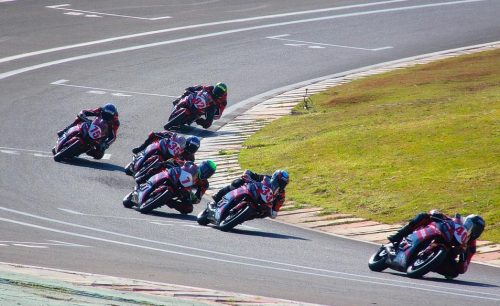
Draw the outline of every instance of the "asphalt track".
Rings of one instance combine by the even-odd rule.
[[[365,263],[376,247],[264,220],[252,221],[228,234],[197,225],[194,216],[185,216],[163,209],[153,215],[142,215],[121,206],[121,198],[132,188],[132,182],[121,170],[130,158],[130,148],[143,140],[148,131],[161,129],[171,108],[170,100],[190,84],[224,81],[229,85],[230,111],[237,112],[239,102],[287,85],[373,64],[426,53],[500,40],[500,0],[449,1],[241,1],[140,1],[74,1],[0,1],[0,194],[0,261],[34,265],[172,283],[331,305],[420,305],[423,301],[443,305],[498,305],[500,301],[500,269],[473,264],[467,274],[450,283],[434,273],[421,280],[412,280],[394,272],[372,273]],[[80,109],[97,106],[110,101],[118,106],[122,124],[117,142],[109,149],[109,159],[98,161],[83,159],[71,164],[55,163],[49,155],[57,130],[69,123]]]

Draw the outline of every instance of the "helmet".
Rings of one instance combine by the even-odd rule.
[[[113,104],[109,103],[107,104],[105,104],[102,108],[102,112],[101,114],[103,119],[107,121],[109,121],[113,119],[117,113],[117,109]]]
[[[271,178],[271,185],[274,189],[278,189],[283,190],[286,186],[288,183],[289,179],[289,175],[287,171],[283,170],[276,170],[273,174]]]
[[[216,169],[216,165],[212,160],[208,160],[200,163],[198,169],[198,175],[200,179],[207,179],[213,175],[215,173]]]
[[[463,225],[469,234],[470,238],[470,240],[474,240],[478,238],[481,234],[483,231],[485,226],[485,222],[483,218],[481,216],[472,214],[467,216],[464,220]]]
[[[200,140],[198,137],[194,136],[191,136],[186,139],[185,149],[184,149],[186,152],[194,154],[199,148],[200,146]]]
[[[213,89],[212,92],[212,96],[216,99],[218,99],[225,95],[227,92],[227,88],[226,84],[220,82],[216,84],[215,84]]]

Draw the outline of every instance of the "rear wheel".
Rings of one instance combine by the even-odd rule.
[[[435,247],[430,251],[422,250],[416,257],[409,265],[407,269],[407,275],[413,278],[417,278],[421,277],[434,269],[443,262],[447,255],[447,250],[442,246],[440,245]]]
[[[78,155],[79,151],[80,141],[78,140],[73,143],[65,147],[63,147],[61,151],[57,152],[54,156],[54,161],[59,162],[63,160],[64,159],[68,159]]]
[[[368,264],[369,268],[373,271],[380,272],[387,268],[388,266],[387,262],[387,258],[389,254],[384,246],[382,246],[377,252],[370,257]]]
[[[229,212],[228,216],[221,221],[218,226],[219,229],[223,231],[228,231],[230,230],[239,224],[240,224],[249,219],[255,214],[255,209],[248,205],[243,208],[244,209],[236,210],[234,209]]]
[[[138,211],[142,213],[148,213],[157,208],[165,204],[166,204],[166,202],[170,200],[170,195],[168,190],[164,190],[163,192],[160,192],[154,195],[147,199],[144,203],[140,204],[137,208]]]

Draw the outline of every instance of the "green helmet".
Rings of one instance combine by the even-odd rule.
[[[227,88],[226,84],[220,82],[216,84],[215,83],[213,90],[212,89],[212,94],[215,99],[218,99],[225,95],[227,92]]]
[[[198,175],[200,179],[207,179],[212,176],[215,173],[217,165],[211,160],[209,160],[201,162],[198,168]]]

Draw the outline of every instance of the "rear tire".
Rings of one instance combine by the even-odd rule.
[[[388,268],[387,259],[388,255],[389,255],[385,247],[383,245],[377,252],[370,257],[368,264],[368,266],[371,271],[380,272]]]
[[[162,192],[162,193],[155,196],[147,199],[143,204],[139,204],[136,210],[142,213],[148,213],[157,208],[165,204],[166,204],[166,202],[170,200],[170,195],[168,190],[166,190]]]
[[[255,213],[255,209],[251,206],[247,206],[243,209],[235,212],[230,212],[226,218],[225,218],[219,223],[218,228],[222,231],[228,231],[230,230],[239,224],[240,224],[251,218]]]
[[[73,143],[65,147],[54,155],[54,161],[59,162],[65,159],[68,159],[78,155],[78,151],[80,143],[79,139]]]
[[[426,274],[434,269],[443,262],[447,255],[446,249],[442,246],[439,246],[434,249],[432,253],[425,257],[423,257],[423,251],[419,253],[416,257],[407,268],[407,276],[414,278],[419,278]]]

